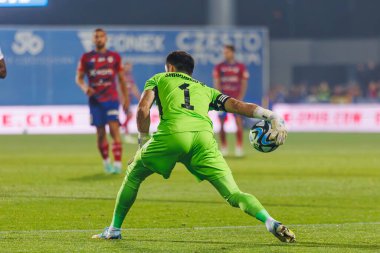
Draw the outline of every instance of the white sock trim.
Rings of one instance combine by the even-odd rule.
[[[273,232],[274,226],[273,224],[277,221],[271,217],[267,218],[267,219],[265,223],[266,227],[269,232]]]

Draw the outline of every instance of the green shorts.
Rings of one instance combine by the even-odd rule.
[[[171,134],[156,134],[137,152],[133,162],[127,170],[131,171],[138,167],[142,166],[161,175],[165,178],[169,178],[171,173],[177,162],[183,163],[190,172],[200,181],[205,180],[211,181],[225,176],[231,174],[230,169],[219,150],[215,139],[213,133],[205,131],[200,132],[187,132]]]

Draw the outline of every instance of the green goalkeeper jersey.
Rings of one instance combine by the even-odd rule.
[[[155,75],[146,82],[144,90],[154,90],[156,103],[158,107],[161,119],[158,128],[158,133],[164,133],[169,134],[182,132],[203,131],[208,131],[213,133],[213,125],[211,120],[208,115],[208,110],[224,110],[224,104],[229,97],[222,94],[217,90],[209,87],[186,74],[179,72],[168,72],[166,73],[160,73]]]

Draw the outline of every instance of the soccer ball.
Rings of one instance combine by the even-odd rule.
[[[270,133],[268,133],[271,128],[271,124],[267,121],[261,120],[252,126],[249,133],[249,139],[252,146],[258,151],[266,153],[271,152],[278,148],[278,145],[273,141],[269,140]]]

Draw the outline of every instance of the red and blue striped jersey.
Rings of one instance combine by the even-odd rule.
[[[94,50],[87,53],[83,54],[80,61],[78,65],[78,71],[84,72],[88,78],[89,86],[93,88],[96,93],[91,97],[99,102],[116,101],[119,99],[117,90],[116,81],[116,74],[123,70],[122,60],[119,54],[115,52],[108,50],[104,53],[97,52]]]

